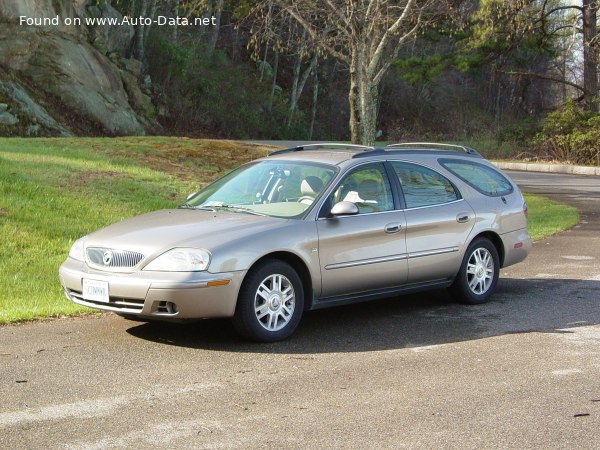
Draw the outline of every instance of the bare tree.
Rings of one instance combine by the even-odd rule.
[[[316,67],[318,60],[318,53],[315,51],[312,56],[308,65],[302,73],[302,67],[303,57],[306,50],[304,42],[306,38],[306,30],[302,34],[302,43],[296,57],[296,59],[293,70],[293,76],[292,87],[290,97],[290,105],[288,118],[286,126],[289,129],[293,121],[293,118],[298,106],[298,103],[304,89],[307,80]]]
[[[214,11],[215,24],[211,28],[207,44],[207,50],[208,54],[212,54],[216,47],[220,32],[221,24],[221,18],[224,4],[224,0],[215,0],[213,5]]]
[[[318,103],[319,81],[318,71],[316,67],[315,70],[313,85],[313,94],[311,112],[311,119],[309,129],[309,140],[313,139],[314,126],[316,118],[317,108]]]
[[[500,12],[499,16],[503,17],[510,22],[511,33],[507,40],[509,49],[513,49],[519,46],[521,42],[533,33],[539,35],[542,40],[558,42],[571,39],[577,34],[579,41],[578,47],[582,49],[583,59],[578,68],[583,77],[570,77],[566,67],[559,71],[560,75],[556,76],[551,73],[535,73],[531,71],[511,71],[507,73],[520,76],[528,76],[563,84],[581,92],[578,100],[582,101],[587,110],[598,111],[598,57],[597,14],[599,2],[595,0],[509,0],[504,2],[498,2],[499,6],[495,8]]]
[[[596,101],[598,94],[598,73],[597,30],[597,13],[599,5],[597,1],[589,0],[583,0],[582,5],[582,16],[584,64],[583,70],[584,74],[583,81],[584,92],[587,108],[594,111],[598,111],[598,105]]]
[[[285,23],[290,19],[304,29],[309,37],[320,52],[327,54],[344,64],[349,72],[350,83],[348,95],[350,110],[350,122],[351,138],[354,143],[373,144],[375,139],[379,90],[382,79],[396,58],[401,47],[416,36],[417,32],[445,6],[445,1],[423,0],[320,0],[316,2],[311,0],[263,0],[254,12],[257,17],[264,17],[267,9],[272,8],[273,2],[279,10],[270,12],[274,19],[272,24]]]

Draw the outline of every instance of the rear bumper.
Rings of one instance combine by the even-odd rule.
[[[505,252],[504,259],[502,267],[506,267],[523,261],[529,253],[532,247],[532,240],[528,233],[526,228],[522,229],[500,235],[504,246]]]
[[[136,316],[142,319],[192,319],[226,317],[232,317],[234,313],[240,286],[246,271],[213,274],[205,272],[182,273],[178,272],[145,272],[141,271],[127,274],[102,272],[89,268],[85,263],[68,258],[59,269],[59,277],[67,298],[77,304],[97,309]],[[83,278],[108,282],[110,299],[108,303],[85,300],[82,295],[82,282]]]

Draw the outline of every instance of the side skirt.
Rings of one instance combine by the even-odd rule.
[[[431,281],[409,284],[401,286],[370,291],[320,298],[313,298],[312,304],[309,310],[314,310],[366,301],[374,300],[424,291],[449,287],[453,283],[454,278],[435,280]]]

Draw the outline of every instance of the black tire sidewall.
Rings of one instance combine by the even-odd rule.
[[[489,239],[483,238],[476,238],[469,246],[465,254],[458,274],[451,288],[451,292],[454,297],[462,303],[471,304],[481,304],[487,302],[494,292],[498,281],[500,265],[498,252],[495,246]],[[484,248],[489,251],[493,259],[494,267],[492,284],[486,292],[480,295],[476,294],[470,289],[467,276],[467,268],[469,260],[474,251],[479,248]]]
[[[295,331],[301,319],[304,307],[304,293],[302,281],[295,269],[284,261],[276,260],[267,260],[252,268],[246,276],[241,286],[233,320],[234,327],[240,336],[246,339],[261,342],[273,342],[285,339]],[[254,310],[254,301],[258,287],[263,280],[273,274],[280,274],[286,277],[292,284],[295,296],[295,305],[293,314],[291,319],[283,329],[276,331],[268,331],[259,323]]]

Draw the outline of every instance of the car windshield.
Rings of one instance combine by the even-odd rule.
[[[186,201],[181,207],[186,208],[221,210],[228,210],[234,212],[254,214],[285,218],[301,218],[323,191],[333,177],[336,171],[335,167],[322,164],[280,160],[270,161],[266,160],[248,164],[238,168],[207,186]]]

